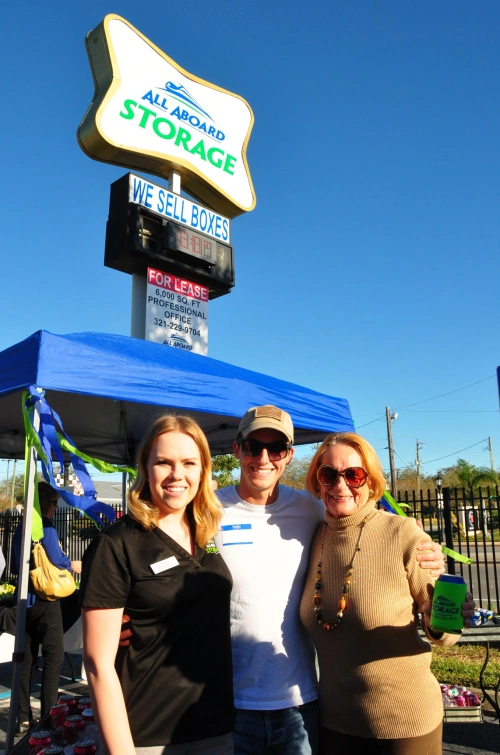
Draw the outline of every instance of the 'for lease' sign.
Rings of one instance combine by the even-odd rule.
[[[148,268],[147,281],[146,330],[145,336],[147,340],[200,354],[207,355],[208,347],[208,305],[209,291],[207,287],[152,268]]]

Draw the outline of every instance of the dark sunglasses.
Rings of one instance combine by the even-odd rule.
[[[368,478],[368,473],[361,467],[351,467],[347,468],[343,471],[338,470],[332,466],[328,465],[323,465],[318,468],[316,475],[320,484],[326,486],[331,486],[337,483],[340,477],[344,478],[345,482],[349,487],[358,488],[364,485]]]
[[[241,439],[237,441],[239,444],[244,455],[250,457],[259,457],[264,449],[266,449],[270,461],[277,461],[285,458],[291,446],[284,441],[277,441],[268,443],[264,443],[255,439],[250,438],[248,439]]]

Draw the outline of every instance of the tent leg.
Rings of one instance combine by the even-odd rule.
[[[122,472],[122,512],[124,516],[127,512],[127,493],[128,473],[126,472]]]
[[[30,446],[28,459],[26,499],[24,503],[24,508],[20,563],[19,568],[17,594],[17,617],[11,689],[11,702],[9,712],[5,753],[9,753],[13,747],[18,705],[22,661],[24,654],[24,645],[26,621],[27,599],[31,551],[31,540],[34,494],[34,487],[36,483],[37,457],[34,446]],[[33,425],[37,431],[40,425],[40,404],[37,400],[34,405]]]

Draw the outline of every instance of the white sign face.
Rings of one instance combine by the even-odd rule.
[[[207,234],[226,243],[230,243],[230,221],[221,215],[194,203],[185,198],[136,176],[130,173],[129,192],[129,202],[138,204],[159,214],[188,226],[194,230]]]
[[[253,114],[247,102],[240,97],[194,76],[180,67],[124,19],[114,15],[109,15],[87,38],[87,49],[96,85],[94,99],[78,130],[78,139],[83,150],[93,158],[166,176],[174,169],[181,173],[184,188],[207,205],[231,217],[253,209],[256,201],[246,158],[246,148],[253,124]]]
[[[152,268],[148,268],[147,280],[146,327],[145,339],[166,345],[204,355],[208,353],[208,306],[209,288],[204,286]]]

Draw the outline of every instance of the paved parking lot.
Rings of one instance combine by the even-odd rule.
[[[492,716],[485,716],[484,723],[462,723],[444,724],[443,753],[447,755],[497,755],[500,751],[500,727]],[[8,717],[10,702],[11,664],[0,664],[0,755],[4,755]],[[71,655],[75,671],[76,681],[72,683],[70,665],[65,661],[60,682],[60,691],[71,692],[79,696],[87,696],[89,687],[81,679],[81,655]],[[41,676],[41,671],[35,671],[33,681],[32,706],[35,711],[39,711],[39,688]]]

